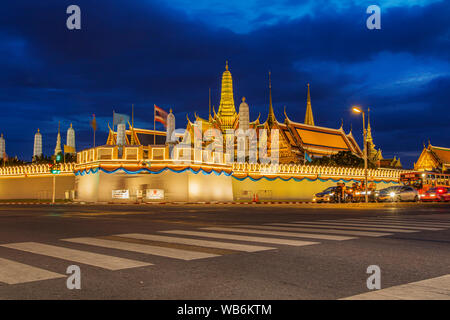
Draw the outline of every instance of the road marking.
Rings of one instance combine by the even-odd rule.
[[[36,281],[63,278],[66,276],[61,274],[60,274],[49,271],[35,267],[24,264],[1,258],[0,259],[0,282],[8,284],[16,284]]]
[[[238,240],[252,242],[270,243],[275,244],[295,246],[304,246],[308,245],[319,244],[319,242],[312,242],[306,241],[292,240],[272,238],[257,237],[249,236],[245,236],[226,234],[217,233],[201,232],[196,231],[176,230],[171,230],[167,231],[159,231],[165,233],[183,235],[197,236],[204,237],[217,238],[221,239]]]
[[[286,226],[282,228],[278,227],[279,230],[290,231],[296,231],[313,232],[333,234],[350,235],[360,236],[377,237],[392,235],[392,233],[371,232],[365,231],[342,230],[321,229],[319,226],[312,227],[300,227],[299,225],[295,225],[286,223],[271,223],[270,226]]]
[[[219,256],[214,254],[192,251],[163,247],[141,244],[117,241],[85,237],[87,238],[82,238],[62,239],[65,241],[109,248],[115,249],[135,252],[147,254],[167,257],[177,259],[186,260],[190,260],[207,258]]]
[[[110,270],[118,270],[152,265],[152,264],[143,262],[100,254],[88,252],[45,244],[33,242],[25,242],[21,243],[5,244],[0,246],[32,253],[47,256],[94,266]]]
[[[191,245],[221,249],[226,249],[238,251],[249,252],[255,252],[259,251],[272,250],[276,248],[260,246],[239,244],[223,242],[215,241],[204,240],[183,238],[175,237],[171,237],[158,235],[140,234],[121,234],[116,236],[136,239],[147,240],[161,241],[165,242]]]
[[[362,222],[377,223],[381,223],[388,224],[396,226],[396,225],[413,226],[433,227],[444,228],[449,228],[450,224],[440,223],[425,223],[409,221],[402,221],[396,220],[394,221],[382,219],[341,219],[337,220],[321,220],[319,221],[330,222]]]
[[[395,229],[416,230],[445,230],[441,228],[417,227],[419,226],[412,227],[408,226],[394,226],[390,224],[381,225],[377,223],[352,222],[313,222],[313,224],[324,225],[334,225],[343,226],[364,227],[373,227],[377,228],[373,230],[381,230],[378,228],[391,228]],[[312,222],[308,222],[309,225]]]
[[[314,227],[336,229],[352,230],[371,231],[380,231],[391,232],[406,233],[410,233],[419,232],[414,230],[409,230],[390,228],[384,228],[362,227],[356,227],[344,226],[338,225],[334,223],[324,223],[308,222],[304,223],[296,222],[291,224],[296,225],[303,227]]]
[[[448,226],[449,222],[448,220],[429,219],[419,218],[412,218],[402,215],[403,216],[393,217],[376,217],[376,219],[382,219],[386,221],[397,221],[404,222],[402,221],[409,222],[428,223],[447,224]]]
[[[416,300],[450,300],[450,275],[443,276],[425,280],[391,287],[385,289],[377,290],[344,298],[341,300]]]
[[[273,235],[278,236],[293,237],[308,238],[326,240],[334,240],[338,241],[356,239],[353,237],[338,236],[330,235],[326,235],[307,233],[301,233],[285,232],[275,231],[255,230],[252,229],[260,229],[260,228],[264,229],[264,226],[237,226],[237,228],[211,227],[205,228],[201,228],[201,229],[213,231],[225,231],[241,233],[260,234]]]

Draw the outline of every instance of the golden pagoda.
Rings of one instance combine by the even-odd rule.
[[[235,126],[237,118],[237,115],[234,102],[233,91],[232,76],[229,70],[228,61],[226,63],[226,70],[223,72],[222,79],[221,97],[220,102],[218,113],[213,117],[220,125],[223,131],[229,129],[233,129]]]

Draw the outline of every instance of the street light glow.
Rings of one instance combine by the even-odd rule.
[[[355,106],[353,108],[352,106],[352,111],[356,113],[361,113],[362,111],[359,107]]]

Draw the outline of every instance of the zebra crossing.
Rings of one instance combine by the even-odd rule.
[[[306,221],[274,222],[256,225],[237,224],[222,226],[201,227],[187,230],[162,230],[151,233],[136,233],[116,234],[108,236],[68,238],[59,240],[51,244],[36,242],[24,242],[0,244],[0,248],[35,256],[42,256],[112,271],[148,267],[158,264],[146,261],[156,257],[186,261],[218,258],[224,255],[241,253],[250,254],[279,249],[283,247],[296,247],[311,246],[332,241],[347,241],[367,237],[384,237],[399,233],[433,232],[450,229],[450,221],[440,220],[426,217],[389,216],[385,217],[366,217],[356,218]],[[63,278],[67,275],[6,258],[0,256],[0,286],[17,284]],[[145,256],[145,261],[120,257],[120,252],[130,252]],[[109,254],[95,252],[98,247]]]

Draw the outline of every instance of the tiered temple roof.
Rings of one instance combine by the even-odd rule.
[[[443,172],[450,171],[450,148],[440,147],[434,146],[429,142],[428,146],[424,148],[417,162],[414,166],[415,170],[422,171],[436,171]]]

